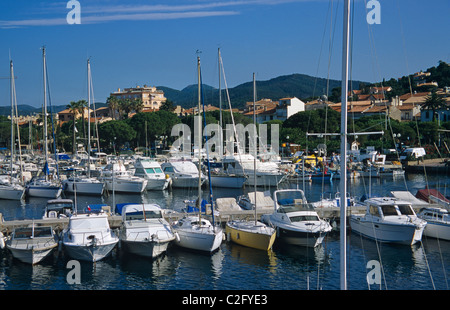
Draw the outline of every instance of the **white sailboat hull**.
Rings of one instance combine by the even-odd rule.
[[[440,239],[446,240],[450,240],[450,224],[446,223],[432,222],[428,221],[424,233],[425,236]]]
[[[60,186],[54,185],[29,185],[27,188],[27,195],[31,197],[53,198],[57,198],[61,195],[62,189]]]
[[[67,180],[63,181],[63,187],[65,192],[71,193],[75,193],[83,195],[102,195],[105,187],[104,183],[98,181],[87,179],[85,179],[81,181]]]
[[[246,177],[230,176],[223,175],[223,176],[216,175],[212,175],[211,178],[211,184],[213,187],[230,188],[242,188],[244,185],[247,179]]]
[[[142,193],[145,189],[147,184],[147,180],[143,179],[139,180],[133,180],[125,178],[121,178],[115,177],[114,180],[114,184],[112,180],[113,179],[104,179],[105,183],[105,186],[108,191],[122,192],[127,193]]]
[[[23,188],[18,188],[11,186],[0,186],[0,199],[13,200],[20,200],[23,198],[25,191],[25,189]]]

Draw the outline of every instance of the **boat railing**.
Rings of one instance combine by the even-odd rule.
[[[11,247],[17,247],[17,245],[26,243],[25,244],[25,249],[28,250],[36,248],[44,248],[52,246],[55,244],[55,240],[53,237],[49,236],[49,238],[45,238],[41,237],[42,238],[37,238],[21,239],[23,238],[14,239],[10,242]]]
[[[164,239],[170,239],[173,235],[168,231],[164,229],[161,229],[151,233],[147,231],[129,233],[127,234],[127,238],[128,238],[134,234],[134,238],[131,240],[134,241],[141,240],[156,241]],[[166,238],[161,238],[161,237],[165,237]]]

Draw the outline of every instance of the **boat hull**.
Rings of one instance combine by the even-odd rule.
[[[56,241],[54,244],[44,247],[35,247],[27,249],[20,248],[14,247],[7,245],[7,248],[12,252],[13,257],[25,263],[32,264],[32,265],[37,264],[43,260],[46,257],[57,247]]]
[[[208,252],[213,252],[218,249],[221,244],[223,236],[223,232],[220,228],[216,228],[216,233],[202,233],[200,228],[198,231],[188,230],[176,230],[177,237],[175,240],[175,244],[181,247],[193,250]]]
[[[424,234],[425,236],[440,239],[446,240],[450,240],[450,224],[446,223],[441,223],[437,222],[427,221],[427,226],[425,227]]]
[[[168,187],[170,180],[171,179],[153,179],[147,178],[147,183],[146,190],[164,190]]]
[[[141,256],[155,258],[159,256],[164,253],[167,249],[170,243],[174,238],[166,241],[158,241],[160,242],[146,240],[148,241],[141,240],[143,241],[136,241],[122,240],[120,241],[125,250],[133,254]]]
[[[244,246],[267,251],[271,249],[275,240],[276,236],[275,230],[271,228],[264,225],[259,228],[254,225],[243,224],[239,223],[229,222],[226,226],[226,231],[227,239],[237,244]]]
[[[421,226],[402,224],[397,224],[376,222],[365,220],[363,216],[358,216],[352,215],[350,218],[350,224],[351,230],[361,235],[379,242],[394,243],[409,245],[412,245],[420,241],[425,227]]]
[[[0,188],[0,199],[11,200],[20,200],[23,198],[25,191],[25,189],[21,189],[5,188]]]
[[[212,187],[231,188],[242,188],[246,182],[247,178],[243,177],[227,176],[218,176],[212,175],[211,178],[211,183]]]
[[[104,183],[100,182],[89,182],[65,181],[67,182],[63,182],[63,187],[65,192],[71,193],[75,193],[83,195],[102,195],[104,190]]]
[[[79,260],[91,262],[95,262],[100,260],[106,257],[111,254],[111,252],[117,243],[115,240],[114,242],[97,245],[81,245],[68,243],[64,243],[64,247],[68,255],[74,259]]]
[[[32,185],[28,187],[27,188],[27,195],[31,197],[52,198],[57,198],[61,195],[62,189],[61,187],[57,186],[46,187],[42,186],[36,186]]]
[[[105,186],[108,191],[111,191],[127,193],[134,193],[138,194],[143,192],[145,190],[147,183],[146,179],[145,182],[141,181],[121,180],[117,178],[115,178],[114,183],[114,185],[112,180],[105,180]]]
[[[192,188],[198,186],[198,176],[196,177],[183,177],[171,176],[171,186],[174,188]],[[202,184],[206,181],[204,180],[206,179],[202,178],[201,182]]]
[[[269,174],[271,173],[263,174],[256,174],[256,181],[254,175],[251,171],[250,173],[249,171],[248,178],[245,184],[247,185],[254,186],[254,185],[259,186],[276,186],[281,182],[284,177],[284,175],[280,174]]]

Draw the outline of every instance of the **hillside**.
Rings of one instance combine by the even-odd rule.
[[[327,79],[314,77],[302,74],[293,74],[291,75],[281,76],[265,81],[256,81],[257,99],[268,98],[274,100],[278,100],[285,97],[296,97],[302,99],[310,97],[323,95],[326,91],[327,85]],[[162,86],[156,87],[164,91],[166,98],[174,102],[175,105],[179,105],[185,108],[191,107],[197,104],[197,85],[191,85],[180,91]],[[231,104],[233,108],[240,108],[244,107],[245,103],[253,100],[253,82],[247,82],[232,88],[228,89],[230,97]],[[204,87],[205,105],[212,104],[218,107],[219,101],[218,89],[207,85]],[[331,95],[331,90],[336,87],[340,87],[341,82],[337,80],[329,80],[329,92]],[[222,98],[223,105],[228,104],[225,97],[225,93],[223,93]],[[360,81],[353,81],[353,87],[358,88]]]

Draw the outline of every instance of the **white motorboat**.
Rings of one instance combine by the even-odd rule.
[[[280,170],[278,165],[273,162],[263,162],[258,159],[256,159],[250,154],[237,154],[233,155],[227,155],[222,159],[223,171],[229,174],[232,174],[243,177],[247,177],[246,185],[251,185],[264,186],[268,187],[272,186],[276,186],[286,178],[287,178],[287,174]],[[255,159],[256,161],[256,171],[255,168]]]
[[[52,228],[48,226],[42,226],[34,227],[34,225],[31,227],[16,228],[12,234],[10,239],[6,242],[6,246],[11,252],[13,256],[23,262],[30,264],[37,264],[50,254],[58,245]]]
[[[1,177],[0,178],[0,199],[13,200],[21,200],[23,197],[25,193],[25,189],[19,182],[12,179],[8,176],[3,176]]]
[[[96,195],[101,196],[103,193],[105,185],[104,183],[95,178],[82,176],[72,176],[62,181],[62,185],[65,192],[73,194],[76,192],[76,194],[85,195]]]
[[[307,203],[306,199],[302,190],[296,189],[276,190],[273,195],[274,199],[274,205],[275,211],[271,214],[265,214],[261,216],[261,221],[276,228],[277,234],[277,238],[288,244],[311,247],[315,247],[321,244],[326,235],[332,228],[328,222],[319,218],[318,214],[311,205]]]
[[[230,175],[223,173],[211,173],[211,183],[212,187],[227,188],[243,188],[243,187],[247,180],[247,177],[234,175]]]
[[[363,215],[356,215],[352,214],[350,217],[350,224],[352,231],[380,242],[384,242],[397,243],[411,245],[421,241],[423,232],[427,222],[418,218],[413,209],[410,202],[398,200],[391,197],[378,197],[376,198],[370,198],[364,201],[366,208],[366,213]]]
[[[55,198],[60,196],[62,192],[62,187],[58,181],[48,179],[43,177],[44,178],[35,178],[30,181],[26,186],[26,194],[30,197]]]
[[[69,199],[59,198],[55,199],[48,200],[46,205],[42,219],[53,219],[66,218],[75,213],[75,209],[73,200]]]
[[[246,210],[252,210],[255,205],[257,205],[257,208],[262,209],[273,209],[274,205],[274,202],[271,196],[269,191],[265,192],[260,191],[256,191],[256,201],[255,198],[255,192],[250,192],[246,194],[238,196],[237,202],[240,207]]]
[[[111,231],[108,220],[107,214],[103,212],[88,212],[81,214],[74,214],[70,216],[68,226],[63,232],[62,242],[68,255],[74,259],[92,262],[98,261],[109,255],[120,239]]]
[[[173,227],[176,237],[175,242],[178,246],[189,249],[207,252],[213,252],[219,248],[223,239],[223,230],[219,227],[213,226],[210,221],[203,217],[193,215],[191,216],[187,216],[174,223]]]
[[[142,193],[145,189],[147,184],[147,180],[143,178],[131,175],[130,171],[127,171],[123,163],[121,161],[114,163],[107,164],[103,171],[103,176],[101,179],[105,184],[106,189],[109,191],[121,192],[126,193]]]
[[[191,161],[187,160],[171,160],[171,161],[160,164],[165,174],[169,175],[171,179],[171,186],[175,188],[189,188],[196,187],[198,182],[199,176],[199,171],[197,165]],[[200,171],[201,175],[201,184],[205,183],[206,178]]]
[[[322,207],[329,208],[340,208],[340,196],[341,196],[339,192],[336,192],[333,198],[333,194],[331,192],[327,192],[322,195],[322,199],[318,201],[310,203],[315,208],[324,208]],[[360,205],[355,198],[350,196],[348,192],[347,194],[347,205],[348,207],[353,206]]]
[[[427,223],[424,231],[424,235],[428,237],[438,238],[436,239],[450,240],[450,215],[447,209],[440,208],[428,207],[420,210],[418,214],[417,213],[418,217],[426,221]]]
[[[175,236],[170,225],[163,217],[163,210],[157,204],[127,204],[121,208],[122,220],[122,225],[119,237],[122,246],[131,253],[143,256],[154,258],[164,253],[167,249],[171,241],[175,240]]]
[[[153,160],[138,159],[135,163],[135,171],[134,175],[143,178],[147,180],[147,184],[146,189],[149,190],[165,190],[168,186],[171,180],[170,176],[165,174],[162,169],[159,163]]]

